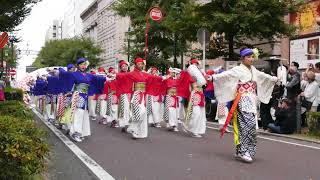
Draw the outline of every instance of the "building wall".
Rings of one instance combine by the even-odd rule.
[[[61,39],[61,22],[58,20],[54,20],[52,23],[52,24],[48,29],[46,33],[46,36],[45,41],[54,40]]]
[[[128,30],[129,24],[129,18],[124,18],[117,16],[111,11],[109,7],[115,0],[98,0],[97,23],[98,21],[97,32],[97,43],[103,50],[101,57],[102,61],[99,65],[106,68],[111,66],[116,67],[119,60],[121,59],[125,59],[126,57],[123,52],[123,47],[125,44],[125,34]]]
[[[92,0],[68,0],[68,6],[66,11],[64,15],[62,26],[62,38],[72,38],[76,36],[80,36],[82,33],[83,28],[82,21],[80,17],[80,15],[86,7],[94,1]]]
[[[97,0],[96,0],[91,4],[90,4],[88,8],[83,11],[80,16],[82,20],[83,26],[83,36],[86,37],[90,38],[97,44],[98,35],[97,31],[98,21],[98,13],[97,15],[98,9],[98,5]]]

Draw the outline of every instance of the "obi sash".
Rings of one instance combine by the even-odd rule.
[[[140,91],[145,92],[146,87],[146,83],[144,82],[136,82],[138,83],[134,83],[134,91]]]
[[[78,91],[79,93],[88,94],[89,84],[84,83],[80,83],[80,84],[75,85],[75,91]]]
[[[178,95],[177,94],[177,88],[175,87],[171,87],[173,88],[169,88],[167,91],[167,95],[174,96]]]

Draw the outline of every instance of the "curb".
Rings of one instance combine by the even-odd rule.
[[[52,124],[44,120],[43,116],[38,112],[36,108],[31,108],[31,109],[36,117],[37,116],[43,124],[49,128],[64,144],[83,164],[99,179],[104,180],[115,180],[115,178],[113,177],[107,172],[96,162],[90,157],[85,153],[62,132],[59,130]]]
[[[320,144],[320,140],[315,140],[299,137],[297,137],[293,135],[277,134],[276,133],[264,132],[264,131],[259,129],[258,131],[257,129],[258,134],[261,135],[269,136],[278,137],[286,138],[296,140],[303,141],[311,143]],[[219,125],[220,124],[213,122],[207,122],[207,126],[209,125],[213,125],[216,129]]]

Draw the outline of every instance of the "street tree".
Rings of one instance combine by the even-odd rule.
[[[146,22],[146,16],[149,9],[154,6],[159,6],[162,10],[165,16],[163,20],[159,23],[149,20],[149,37],[147,62],[148,66],[159,66],[157,67],[173,65],[177,66],[177,61],[175,58],[173,64],[168,60],[173,57],[178,56],[184,52],[186,52],[188,48],[187,41],[192,41],[196,39],[196,21],[195,16],[192,15],[198,5],[191,0],[152,0],[148,1],[142,0],[120,0],[114,4],[112,8],[115,12],[117,14],[123,17],[130,17],[132,30],[128,34],[131,40],[130,41],[135,45],[127,52],[132,57],[140,56],[144,57],[145,36]]]
[[[96,46],[91,39],[83,38],[76,38],[72,39],[52,40],[46,42],[44,47],[42,47],[38,56],[33,64],[33,66],[40,68],[42,67],[59,66],[65,66],[70,63],[75,63],[78,58],[83,57],[88,59],[91,67],[95,67],[98,63],[100,59],[99,60],[99,55],[102,51],[100,47]]]
[[[229,60],[235,60],[234,47],[238,48],[245,44],[246,40],[251,39],[267,39],[272,40],[272,39],[284,36],[292,36],[295,28],[284,21],[284,16],[289,12],[298,10],[301,5],[302,1],[286,0],[281,1],[277,0],[212,0],[211,2],[203,5],[197,10],[197,16],[199,16],[201,26],[207,27],[211,32],[215,32],[219,34],[224,34],[226,46],[222,45],[219,47],[215,46],[212,50],[218,56],[227,56]]]
[[[30,12],[32,7],[37,3],[41,1],[42,0],[1,0],[0,3],[0,32],[4,32],[5,31],[10,32],[16,29],[14,28],[19,25],[25,18]]]

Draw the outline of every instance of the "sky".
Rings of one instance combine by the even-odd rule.
[[[17,28],[19,31],[14,34],[21,39],[21,42],[17,45],[19,49],[23,50],[27,50],[40,51],[41,47],[44,45],[45,41],[46,32],[49,27],[55,19],[61,20],[67,7],[68,0],[43,0],[34,6],[29,16],[28,15],[25,19]],[[20,79],[25,76],[25,66],[31,65],[35,59],[37,55],[28,55],[22,54],[18,62],[17,73],[17,79]]]

